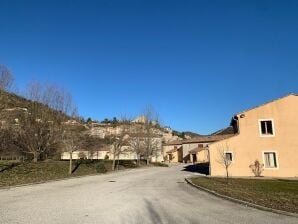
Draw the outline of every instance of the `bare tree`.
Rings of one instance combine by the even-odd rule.
[[[29,82],[27,86],[26,97],[31,100],[42,104],[47,106],[52,109],[56,112],[60,112],[65,115],[72,116],[76,116],[77,114],[77,108],[70,93],[63,88],[64,87],[60,87],[55,83],[44,83],[44,84],[33,80],[33,81]]]
[[[158,114],[154,109],[152,106],[147,106],[144,111],[143,114],[144,118],[144,135],[145,133],[144,141],[145,147],[144,156],[146,157],[147,165],[149,165],[150,159],[151,161],[153,155],[157,155],[158,149],[159,151],[159,146],[157,138],[157,134],[154,131],[159,123],[159,118]]]
[[[14,77],[9,69],[4,65],[0,64],[0,90],[5,91],[9,91],[12,86],[14,82]]]
[[[264,164],[260,163],[258,160],[254,160],[256,161],[248,167],[251,168],[252,172],[254,173],[255,177],[260,177],[264,169],[262,168],[264,168]]]
[[[113,170],[115,170],[116,166],[116,160],[117,160],[119,164],[119,158],[121,154],[122,154],[126,151],[125,144],[127,144],[129,136],[128,136],[130,132],[130,121],[124,118],[123,117],[121,127],[120,125],[121,130],[119,134],[111,138],[112,146],[111,150],[110,152],[113,157],[112,171]]]
[[[58,144],[62,141],[63,128],[63,123],[67,118],[62,110],[57,111],[58,108],[65,108],[69,100],[65,97],[65,93],[61,89],[53,87],[54,88],[48,88],[44,85],[38,82],[32,82],[27,86],[27,90],[26,92],[27,96],[31,101],[30,107],[27,112],[20,120],[18,135],[18,143],[24,150],[27,154],[32,154],[34,158],[34,162],[36,162],[40,159],[48,156]]]
[[[141,131],[140,133],[138,133],[134,136],[130,138],[130,146],[133,152],[135,152],[137,156],[137,163],[139,167],[140,165],[141,156],[145,153],[143,152],[145,151],[144,148],[145,148],[144,139],[141,135]]]
[[[70,154],[69,155],[69,175],[71,175],[73,171],[73,153],[78,150],[80,149],[80,144],[79,139],[80,139],[78,135],[72,130],[67,130],[69,131],[64,131],[63,138],[63,145],[64,145],[63,149]]]
[[[219,145],[217,148],[218,157],[217,162],[222,165],[225,169],[226,177],[227,183],[229,179],[229,168],[232,164],[232,162],[235,158],[235,152],[231,150],[231,149],[228,144],[224,144],[226,145]]]

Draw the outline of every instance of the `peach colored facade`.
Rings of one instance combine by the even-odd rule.
[[[227,139],[213,143],[199,153],[199,159],[206,160],[210,152],[210,175],[215,176],[221,176],[225,175],[225,168],[218,162],[219,154],[219,148],[224,148],[232,157],[232,161],[229,170],[230,176],[255,176],[249,167],[256,160],[260,161],[265,166],[261,176],[284,177],[298,177],[298,95],[292,94],[287,96],[270,102],[257,107],[238,114],[233,118],[232,123],[238,131],[236,135]]]
[[[182,152],[183,154],[182,148],[182,144],[181,146],[180,141],[176,141],[170,144],[164,145],[163,146],[163,157],[165,162],[171,162],[175,163],[182,162]]]

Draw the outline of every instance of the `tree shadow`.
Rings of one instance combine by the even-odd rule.
[[[152,219],[152,223],[162,223],[162,219],[158,212],[158,210],[157,212],[153,205],[149,200],[145,199],[146,207],[149,213],[149,217],[148,217],[151,221]]]
[[[79,167],[82,163],[81,161],[77,161],[75,164],[74,168],[72,169],[72,173],[74,173]]]
[[[185,166],[182,171],[192,172],[194,173],[198,173],[206,175],[207,175],[211,174],[209,172],[209,163],[204,163],[200,164],[193,164]]]
[[[4,166],[4,168],[0,168],[0,173],[1,173],[7,170],[13,169],[13,168],[18,166],[22,163],[14,163]]]

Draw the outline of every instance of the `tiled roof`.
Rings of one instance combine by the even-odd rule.
[[[183,144],[196,143],[200,143],[213,142],[222,140],[234,136],[234,134],[228,134],[226,135],[216,135],[210,136],[212,135],[206,136],[202,136],[186,140],[183,141]]]
[[[181,145],[183,142],[183,140],[174,140],[176,141],[172,141],[164,144],[165,145]]]
[[[177,148],[175,148],[166,152],[167,153],[172,153],[177,151],[183,148],[181,147]]]
[[[183,140],[178,140],[174,141],[164,144],[165,145],[178,145],[194,143],[203,143],[219,141],[234,136],[234,134],[227,134],[225,135],[215,135],[201,136],[189,139]]]

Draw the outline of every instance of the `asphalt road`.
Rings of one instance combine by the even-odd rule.
[[[183,166],[179,165],[168,168],[149,168],[126,171],[111,174],[85,177],[36,185],[13,188],[6,190],[0,190],[0,223],[44,224],[51,223],[59,224],[88,223],[125,223],[129,224],[138,223],[142,224],[149,223],[202,223],[206,224],[227,223],[246,223],[251,224],[260,223],[265,224],[284,223],[298,223],[298,219],[262,211],[224,200],[195,189],[184,182],[184,178],[193,174],[182,170]]]

